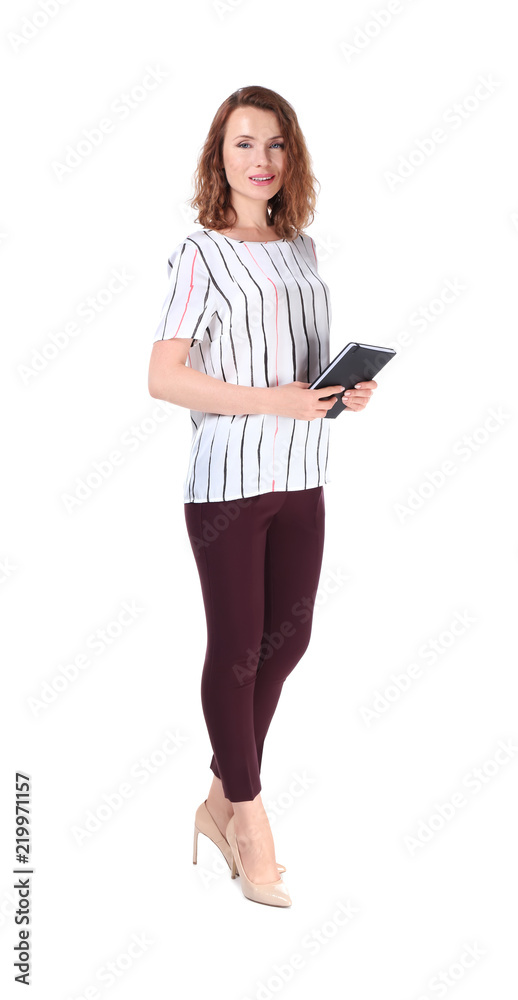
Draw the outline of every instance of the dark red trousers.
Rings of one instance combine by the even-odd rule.
[[[210,768],[221,780],[225,797],[234,802],[254,799],[261,790],[260,771],[264,741],[285,681],[306,650],[310,639],[314,604],[321,570],[325,529],[324,486],[304,490],[262,494],[245,499],[184,504],[186,524],[200,578],[207,625],[207,646],[201,681],[202,707],[213,752]]]

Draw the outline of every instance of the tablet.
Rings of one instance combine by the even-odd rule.
[[[347,408],[342,401],[343,392],[354,387],[357,382],[365,381],[374,379],[376,375],[397,352],[391,348],[350,342],[342,350],[308,388],[312,389],[334,385],[344,385],[344,390],[338,396],[336,404],[326,412],[325,417],[334,419]],[[331,395],[318,397],[324,399],[330,399]]]

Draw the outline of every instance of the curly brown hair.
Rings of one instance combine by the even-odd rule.
[[[232,228],[237,220],[237,214],[231,203],[231,190],[224,173],[222,151],[227,120],[234,109],[247,105],[274,112],[277,117],[285,142],[286,162],[282,188],[267,202],[268,225],[274,226],[281,239],[294,239],[313,221],[316,202],[315,184],[321,185],[312,172],[310,156],[294,110],[290,103],[273,90],[259,86],[240,87],[221,104],[214,117],[199,157],[194,177],[195,194],[188,204],[199,211],[195,221],[205,228],[216,230]]]

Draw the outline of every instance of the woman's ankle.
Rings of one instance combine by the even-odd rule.
[[[233,811],[232,803],[225,797],[221,781],[218,779],[214,779],[207,797],[207,802],[212,804],[232,815]]]
[[[234,810],[235,827],[241,834],[251,838],[264,836],[265,832],[270,829],[268,818],[260,797],[258,795],[254,800],[248,801],[236,802],[232,803]]]

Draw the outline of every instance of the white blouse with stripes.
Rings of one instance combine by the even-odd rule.
[[[299,381],[311,382],[329,362],[329,339],[331,315],[329,288],[318,273],[314,240],[308,236],[263,242],[237,240],[210,229],[199,229],[189,235],[174,249],[168,261],[169,286],[153,341],[176,338],[192,339],[186,364],[215,378],[242,385],[268,387]],[[184,483],[184,502],[227,501],[265,493],[310,489],[328,482],[329,420],[324,418],[307,421],[271,414],[222,415],[191,410],[192,437],[188,471]]]

